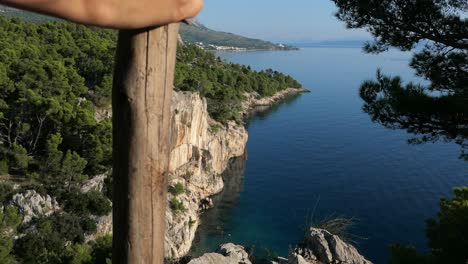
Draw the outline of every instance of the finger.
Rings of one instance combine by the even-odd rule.
[[[203,7],[203,1],[201,0],[181,0],[184,2],[180,7],[179,12],[180,10],[180,16],[178,19],[179,21],[182,20],[195,17],[202,9]]]

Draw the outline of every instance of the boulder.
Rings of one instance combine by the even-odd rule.
[[[104,185],[105,180],[107,179],[108,175],[107,173],[99,175],[98,175],[87,181],[82,185],[80,191],[83,193],[87,193],[93,191],[102,192]]]
[[[318,264],[318,262],[309,262],[305,260],[302,256],[297,254],[293,254],[290,258],[288,262],[288,264]]]
[[[291,252],[289,257],[290,263],[309,263],[313,264],[317,263],[332,264],[371,264],[371,262],[366,259],[359,253],[355,247],[345,242],[337,236],[332,234],[326,230],[314,228],[310,228],[310,229],[306,236],[305,240],[296,247],[293,252]]]
[[[227,257],[234,258],[239,260],[239,263],[251,264],[248,254],[243,246],[236,245],[232,243],[228,243],[220,246],[220,247],[217,251],[217,253],[219,253]]]
[[[96,224],[96,232],[85,236],[85,241],[87,242],[92,241],[99,237],[107,235],[112,235],[113,230],[112,221],[112,213],[108,214],[110,215],[102,216],[91,216],[91,220],[92,218]]]
[[[216,253],[207,253],[200,257],[192,260],[187,264],[238,264],[240,263],[237,259],[226,257],[220,254]]]
[[[51,198],[48,194],[43,196],[39,194],[34,190],[27,190],[26,192],[22,193],[15,194],[9,204],[18,208],[19,212],[24,215],[23,222],[21,223],[25,224],[29,223],[33,218],[43,216],[48,216],[61,209],[60,208],[59,205],[55,198]]]
[[[248,257],[248,253],[246,252],[244,247],[230,243],[220,246],[216,253],[208,253],[198,258],[193,259],[187,264],[252,264]]]

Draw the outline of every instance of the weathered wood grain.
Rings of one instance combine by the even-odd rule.
[[[125,31],[120,31],[117,50],[112,99],[113,109],[113,222],[113,263],[136,263],[163,264],[167,179],[170,149],[170,107],[173,83],[179,24],[172,24],[152,29]]]

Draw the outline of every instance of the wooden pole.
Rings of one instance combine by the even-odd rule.
[[[114,183],[113,196],[113,264],[137,263],[163,264],[167,183],[167,175],[170,151],[170,110],[179,24],[172,24],[152,29],[120,31],[117,50],[112,99],[113,109],[113,179]]]

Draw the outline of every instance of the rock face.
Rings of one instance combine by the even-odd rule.
[[[198,258],[191,260],[188,264],[251,264],[248,253],[246,252],[244,247],[230,243],[220,246],[216,253],[208,253]]]
[[[367,260],[351,245],[346,243],[337,236],[325,230],[321,229],[311,228],[304,241],[299,244],[295,249],[290,251],[288,259],[279,257],[275,261],[265,260],[261,263],[278,264],[373,264]],[[229,243],[220,246],[216,253],[208,253],[198,258],[190,260],[189,264],[251,264],[248,254],[243,247]]]
[[[58,202],[53,198],[48,195],[42,196],[33,190],[28,190],[27,192],[15,194],[9,204],[17,207],[20,212],[24,215],[23,222],[21,223],[25,224],[29,223],[33,218],[41,216],[48,216],[60,209]]]
[[[327,231],[322,229],[310,228],[310,229],[304,241],[297,246],[294,251],[290,252],[289,261],[290,264],[302,263],[319,264],[371,264],[371,262],[367,260],[361,255],[359,253],[356,248],[340,239],[338,236],[334,235]]]
[[[208,114],[206,100],[201,98],[197,93],[187,92],[174,92],[172,99],[172,118],[171,122],[172,146],[169,169],[169,188],[178,185],[184,187],[177,192],[168,192],[168,204],[166,215],[165,254],[167,258],[179,258],[187,254],[190,248],[200,221],[199,214],[204,210],[208,209],[212,204],[210,196],[218,193],[223,189],[224,183],[221,175],[228,166],[230,159],[244,155],[247,138],[247,133],[244,127],[232,121],[225,126],[211,119]],[[110,216],[96,217],[96,221],[98,232],[86,239],[91,240],[98,236],[112,233],[112,217]],[[106,175],[98,175],[83,185],[80,191],[85,192],[102,190]],[[102,111],[100,117],[109,117],[109,112]]]
[[[82,185],[80,191],[83,193],[87,193],[93,191],[101,192],[103,190],[104,184],[105,181],[108,176],[107,172],[106,174],[104,174],[98,175],[87,181]]]
[[[172,101],[172,148],[169,175],[169,186],[183,186],[183,192],[170,192],[168,196],[168,205],[166,221],[167,228],[165,241],[167,258],[178,258],[187,254],[190,249],[199,222],[199,213],[211,206],[209,197],[221,191],[224,185],[223,179],[221,175],[228,166],[230,159],[244,155],[247,138],[247,133],[244,127],[232,122],[225,126],[216,122],[209,117],[206,100],[201,98],[198,94],[189,92],[175,92]]]
[[[302,88],[288,88],[286,89],[281,91],[272,96],[268,97],[265,97],[261,98],[259,94],[255,92],[253,93],[247,93],[245,94],[247,98],[248,99],[243,102],[243,111],[244,113],[248,113],[252,108],[266,106],[270,106],[282,100],[291,95],[301,93],[309,92],[309,90]]]
[[[97,238],[106,235],[112,234],[112,223],[113,225],[112,218],[112,213],[108,214],[110,215],[104,216],[91,216],[92,220],[93,219],[96,224],[96,232],[92,234],[88,235],[85,236],[85,240],[86,242],[95,240]]]
[[[212,203],[210,197],[222,191],[224,184],[222,175],[233,158],[243,156],[248,136],[244,127],[233,122],[223,125],[211,119],[208,113],[206,100],[200,97],[198,93],[188,92],[174,92],[172,99],[172,118],[171,122],[172,146],[169,169],[169,188],[175,190],[168,193],[168,205],[166,215],[165,256],[170,259],[183,257],[189,252],[200,220],[199,216],[201,212],[211,207]],[[245,112],[255,106],[270,105],[282,99],[291,94],[303,92],[306,90],[289,88],[272,97],[261,99],[254,95],[250,95],[244,104]],[[101,190],[105,177],[96,176],[83,187],[81,191]],[[98,228],[100,235],[111,233],[112,219],[108,217],[97,219]],[[102,116],[108,117],[109,113],[105,112]]]

